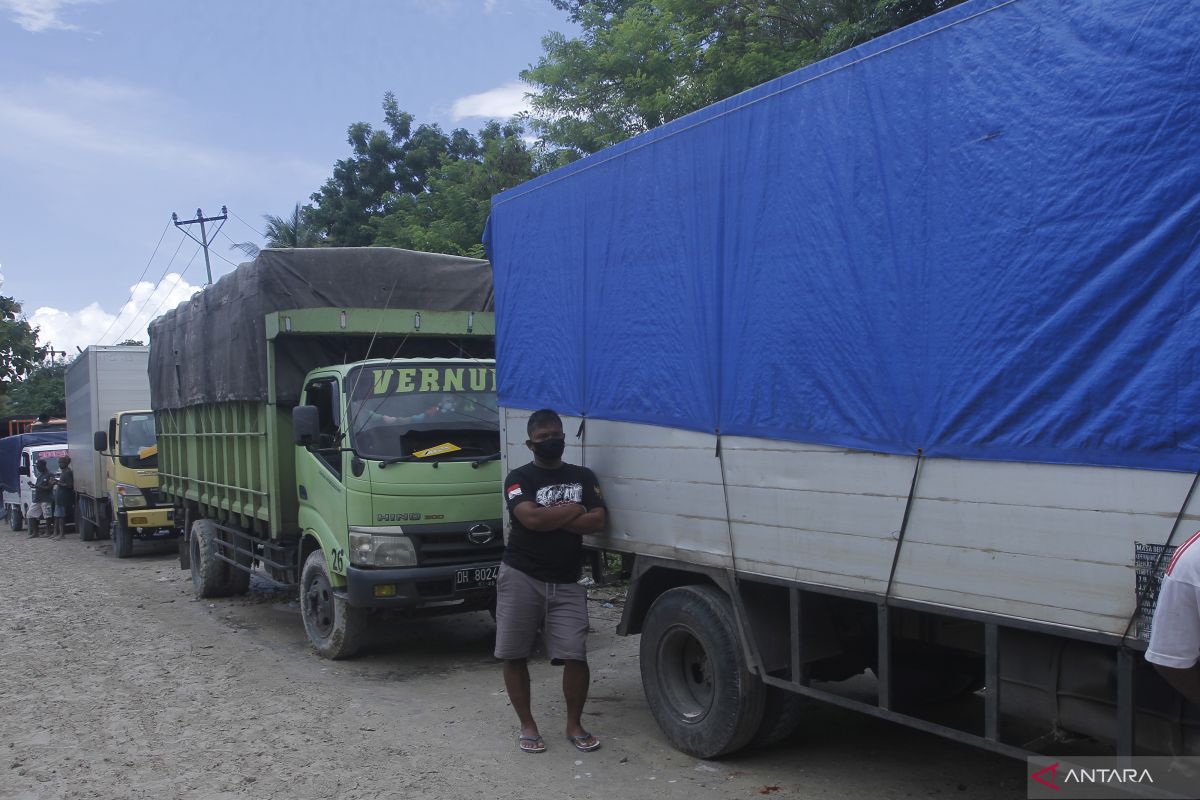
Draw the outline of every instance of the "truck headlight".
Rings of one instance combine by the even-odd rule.
[[[417,563],[415,548],[411,539],[403,535],[377,535],[352,531],[349,534],[349,555],[351,564],[356,566],[379,567],[411,566]]]
[[[117,501],[119,506],[125,508],[145,507],[147,503],[142,491],[137,487],[124,484],[116,484]]]

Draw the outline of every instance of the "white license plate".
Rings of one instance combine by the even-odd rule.
[[[456,591],[494,586],[496,582],[499,566],[495,565],[461,569],[456,572],[454,586]]]

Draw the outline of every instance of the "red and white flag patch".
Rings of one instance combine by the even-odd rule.
[[[514,484],[506,488],[506,495],[508,500],[511,501],[523,494],[520,484]]]

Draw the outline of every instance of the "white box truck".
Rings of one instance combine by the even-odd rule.
[[[812,697],[1016,756],[1070,746],[1075,753],[1200,755],[1200,714],[1144,661],[1158,580],[1174,549],[1200,527],[1200,337],[1196,336],[1200,258],[1195,229],[1200,183],[1194,151],[1200,120],[1194,66],[1200,16],[1185,0],[1138,6],[1094,0],[971,0],[921,22],[690,115],[495,196],[485,239],[495,273],[499,402],[508,468],[528,462],[525,424],[531,410],[550,406],[565,415],[569,460],[595,470],[608,502],[610,529],[590,544],[625,554],[631,580],[620,631],[641,636],[641,672],[646,701],[668,740],[690,755],[713,757],[783,737],[803,719],[802,697]]]
[[[65,377],[68,443],[75,474],[77,526],[82,540],[112,537],[114,554],[122,559],[132,554],[135,540],[170,539],[178,535],[173,508],[160,502],[154,415],[149,409],[148,347],[124,346],[90,346],[68,367]]]

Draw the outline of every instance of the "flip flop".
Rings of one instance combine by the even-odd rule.
[[[567,736],[568,741],[578,750],[582,752],[589,752],[600,748],[601,744],[598,739],[588,732],[582,734],[577,736]]]
[[[522,752],[527,753],[536,754],[545,752],[547,748],[541,735],[531,736],[519,735],[519,747]]]

